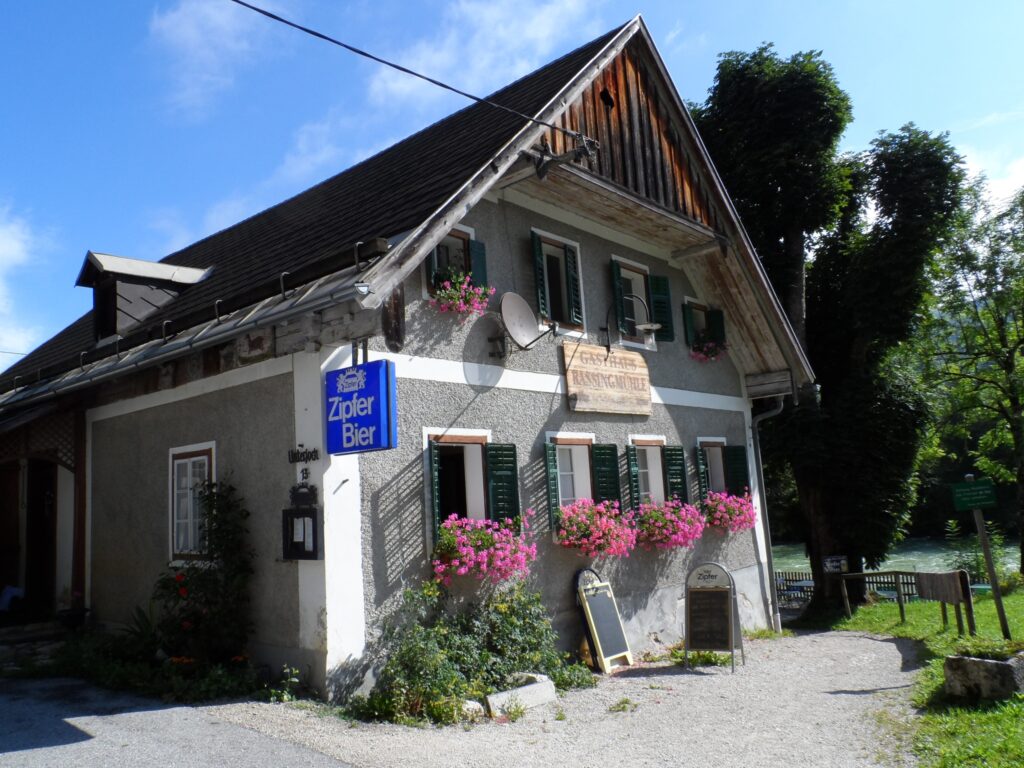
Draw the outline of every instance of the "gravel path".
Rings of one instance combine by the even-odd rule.
[[[746,664],[731,674],[728,667],[688,670],[666,663],[640,664],[603,680],[596,689],[570,692],[553,705],[536,708],[514,723],[487,722],[468,727],[418,728],[378,724],[354,724],[326,715],[324,708],[246,703],[210,707],[216,717],[323,753],[361,768],[391,768],[399,765],[444,768],[456,765],[562,768],[605,766],[714,766],[744,768],[786,766],[843,768],[887,764],[914,765],[891,726],[879,726],[879,712],[889,723],[908,717],[915,651],[910,642],[855,633],[832,632],[746,643]],[[610,711],[610,707],[626,700],[625,711]]]

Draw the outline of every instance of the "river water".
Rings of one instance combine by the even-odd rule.
[[[909,538],[897,545],[879,570],[928,571],[941,571],[949,569],[949,548],[944,539]],[[803,544],[777,544],[772,548],[775,571],[797,570],[810,570],[810,565],[805,553]],[[1007,540],[1000,556],[1008,569],[1019,570],[1020,554],[1019,542],[1015,540]]]

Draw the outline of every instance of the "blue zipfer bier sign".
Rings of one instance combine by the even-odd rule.
[[[328,454],[347,454],[397,448],[397,407],[395,367],[392,361],[375,361],[328,372],[325,378],[326,416],[326,445]]]

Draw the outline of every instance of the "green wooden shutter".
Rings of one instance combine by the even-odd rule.
[[[627,330],[625,322],[624,297],[620,264],[616,260],[611,260],[611,276],[613,292],[613,297],[616,317],[617,327],[620,334],[626,334]]]
[[[592,490],[596,501],[606,500],[619,502],[621,507],[621,489],[619,481],[618,447],[613,444],[593,444],[591,448],[591,460]]]
[[[549,526],[551,530],[555,530],[558,524],[559,496],[559,489],[557,459],[557,445],[550,443],[544,443],[545,457],[546,487],[547,497]]]
[[[685,451],[682,446],[663,446],[662,451],[662,458],[666,487],[666,499],[677,497],[683,502],[688,502],[688,487],[686,470]]]
[[[565,270],[568,321],[575,325],[583,325],[583,306],[577,253],[575,249],[567,245],[564,248],[564,260]]]
[[[648,279],[649,297],[649,304],[651,311],[651,320],[662,325],[660,329],[655,332],[655,339],[659,341],[670,342],[675,340],[674,326],[673,321],[669,278],[664,276],[649,275]]]
[[[531,238],[535,277],[535,282],[538,311],[543,318],[550,318],[550,310],[547,297],[546,278],[546,266],[542,240],[536,232],[531,232]]]
[[[723,446],[723,467],[725,483],[728,493],[735,495],[742,495],[749,492],[750,483],[746,447],[741,445]]]
[[[692,305],[685,302],[682,306],[685,340],[688,347],[692,347],[696,340],[696,331],[695,324],[694,309]]]
[[[726,342],[724,316],[722,310],[715,309],[707,310],[707,333],[710,340],[720,343]]]
[[[488,498],[488,513],[491,520],[499,521],[516,517],[520,514],[518,476],[516,449],[515,444],[497,444],[487,443],[485,448]]]
[[[470,266],[472,275],[472,285],[479,286],[487,285],[486,248],[482,241],[470,240],[469,245]]]
[[[704,450],[698,443],[695,450],[695,455],[698,479],[698,485],[700,501],[703,501],[707,496],[710,489],[710,473]]]
[[[428,449],[428,462],[431,494],[431,508],[433,524],[433,537],[435,542],[437,541],[441,524],[440,513],[440,447],[436,441],[429,440],[427,445]]]
[[[439,282],[438,274],[439,270],[437,255],[438,251],[436,246],[435,248],[431,250],[428,265],[429,269],[427,277],[428,283],[431,290],[436,289]]]
[[[630,498],[631,504],[634,509],[638,508],[641,502],[640,494],[638,452],[637,447],[633,445],[629,445],[625,448],[626,452],[629,480]]]

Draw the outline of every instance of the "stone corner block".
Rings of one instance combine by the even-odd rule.
[[[520,706],[525,709],[529,709],[549,703],[554,702],[557,698],[555,687],[552,681],[546,675],[530,673],[519,676],[521,685],[512,689],[492,694],[486,697],[487,707],[491,717],[498,717],[510,706]]]
[[[959,656],[947,656],[944,663],[945,689],[947,695],[967,699],[1006,699],[1018,692],[1024,691],[1024,654],[1018,654],[1009,660],[1001,661]]]

